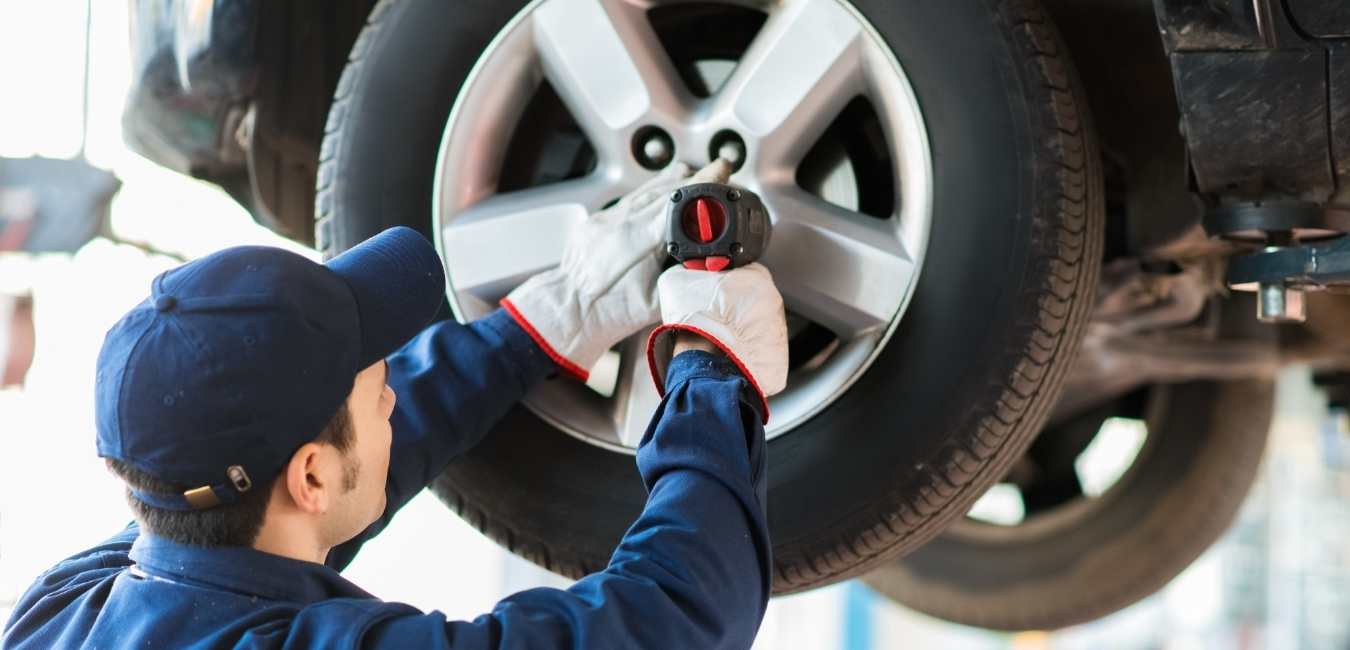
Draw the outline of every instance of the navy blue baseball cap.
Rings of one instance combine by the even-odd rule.
[[[300,446],[315,439],[350,394],[357,373],[397,350],[430,322],[444,298],[444,275],[439,258],[425,238],[409,228],[388,229],[322,265],[279,248],[255,246],[233,247],[166,272],[152,281],[150,297],[131,310],[107,334],[98,361],[95,394],[98,454],[122,461],[165,482],[189,487],[182,493],[165,494],[133,490],[133,495],[151,506],[176,510],[201,509],[235,501],[256,482],[271,482]]]

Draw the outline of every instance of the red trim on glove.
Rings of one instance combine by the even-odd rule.
[[[664,398],[665,394],[663,378],[658,376],[657,366],[655,362],[653,345],[657,336],[665,332],[673,330],[681,330],[694,333],[709,341],[726,355],[745,377],[760,397],[763,405],[763,423],[767,425],[770,413],[767,398],[749,369],[735,354],[732,350],[711,334],[699,328],[685,324],[667,324],[659,327],[653,331],[649,337],[647,345],[647,352],[649,367],[651,373],[659,395]]]
[[[566,373],[583,382],[588,381],[589,372],[559,354],[547,341],[528,321],[518,310],[508,298],[503,298],[499,303],[516,322],[555,363]]]

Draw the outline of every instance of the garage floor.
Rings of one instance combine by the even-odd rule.
[[[1328,416],[1304,369],[1290,369],[1280,379],[1276,420],[1262,478],[1237,524],[1211,551],[1161,593],[1125,611],[1092,624],[1054,633],[1000,634],[945,624],[890,604],[856,581],[772,602],[756,648],[1281,648],[1345,648],[1350,642],[1350,505],[1350,441],[1344,416]],[[36,358],[25,389],[0,391],[0,622],[31,579],[54,562],[110,535],[131,519],[117,484],[93,455],[92,367],[105,329],[147,292],[149,280],[175,261],[97,239],[73,256],[0,256],[0,293],[34,293],[38,340]],[[113,169],[125,183],[114,205],[114,226],[120,235],[192,257],[242,243],[286,244],[255,224],[222,193],[149,164],[121,147],[117,118],[127,79],[125,3],[96,3],[89,153],[93,163]],[[347,575],[379,596],[470,618],[517,588],[567,583],[509,555],[452,516],[428,494],[421,495],[357,559]],[[33,101],[0,102],[0,156],[72,156],[79,145],[79,78],[84,0],[51,0],[45,3],[0,3],[0,84],[6,97],[27,97]],[[408,557],[442,559],[409,565]]]

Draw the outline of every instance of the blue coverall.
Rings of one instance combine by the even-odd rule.
[[[210,548],[182,545],[129,527],[102,544],[68,559],[43,574],[18,602],[0,643],[3,648],[176,648],[199,647],[298,648],[749,648],[763,616],[769,595],[770,546],[765,515],[765,447],[758,400],[732,363],[696,350],[678,356],[667,371],[666,394],[640,444],[636,464],[650,495],[644,511],[622,539],[607,568],[564,590],[538,588],[515,594],[472,622],[449,621],[439,612],[424,613],[409,605],[378,600],[339,575],[363,543],[383,530],[395,512],[438,475],[452,458],[473,446],[533,385],[557,372],[553,363],[508,316],[499,311],[468,326],[449,321],[432,326],[390,358],[390,385],[398,394],[385,514],[359,537],[333,549],[324,566],[240,547]],[[449,584],[446,589],[473,589],[472,585]]]

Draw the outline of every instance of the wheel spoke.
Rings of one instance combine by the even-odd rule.
[[[862,29],[855,17],[833,0],[797,0],[786,3],[770,17],[715,99],[717,111],[729,110],[748,135],[759,139],[759,166],[788,170],[796,165],[848,102],[863,90],[859,46]]]
[[[916,270],[912,257],[901,242],[892,221],[879,220],[837,207],[794,187],[763,191],[763,199],[776,218],[773,234],[763,262],[773,271],[787,308],[824,326],[843,339],[848,340],[884,329],[895,313]]]
[[[572,225],[600,207],[608,198],[607,193],[616,192],[603,177],[594,176],[529,189],[490,196],[450,219],[443,232],[444,253],[453,270],[450,280],[457,291],[470,293],[488,302],[494,302],[532,274],[556,266],[561,258],[562,246]]]
[[[631,449],[637,447],[661,400],[653,381],[646,355],[646,342],[653,328],[648,328],[624,342],[621,347],[621,358],[618,381],[615,391],[614,416],[620,441]]]
[[[614,135],[655,111],[677,118],[683,116],[692,102],[670,59],[647,20],[643,9],[624,0],[553,0],[541,5],[533,16],[535,44],[546,76],[597,149],[603,153],[615,153],[614,148],[623,146]]]

